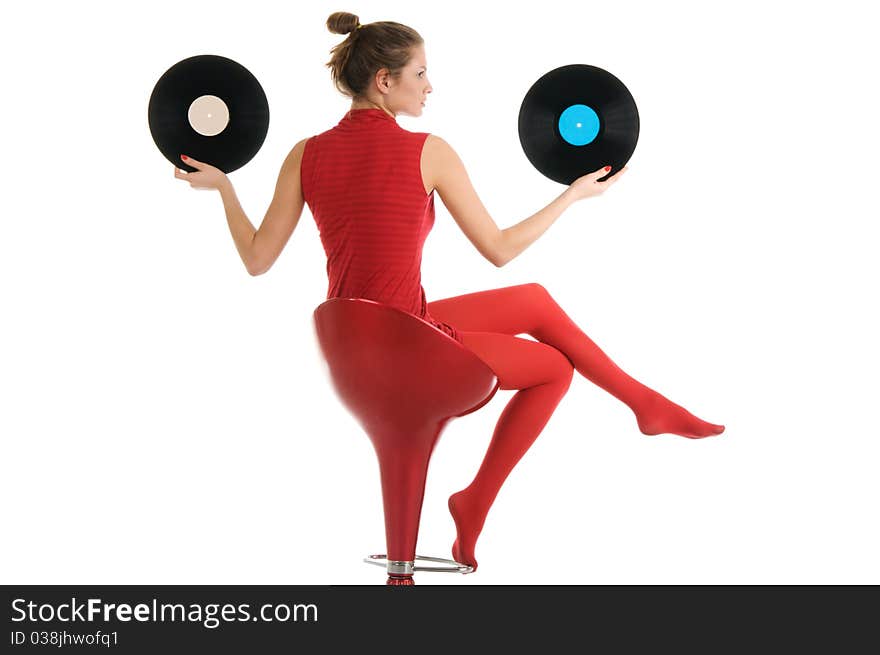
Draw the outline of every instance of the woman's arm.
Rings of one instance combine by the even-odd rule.
[[[300,179],[300,164],[307,139],[296,144],[283,163],[277,181],[274,198],[258,230],[254,228],[241,206],[230,181],[223,171],[209,164],[181,155],[181,159],[196,169],[191,173],[175,168],[174,177],[190,183],[191,187],[202,189],[216,189],[220,192],[226,214],[228,225],[239,254],[248,272],[255,276],[266,272],[271,267],[288,241],[300,218],[304,204]]]
[[[249,274],[253,276],[261,275],[271,268],[291,236],[301,216],[304,205],[300,176],[300,165],[306,140],[302,140],[296,144],[283,162],[277,181],[273,199],[259,228],[255,229],[241,207],[231,183],[227,177],[219,188],[226,213],[229,228],[240,256]]]
[[[543,234],[570,205],[580,199],[599,194],[616,181],[626,168],[604,182],[597,182],[598,178],[608,174],[605,168],[577,179],[556,198],[544,208],[513,226],[500,230],[480,200],[472,185],[462,162],[455,151],[443,139],[429,134],[422,152],[422,168],[423,180],[437,190],[444,204],[466,236],[483,256],[497,267],[503,266],[520,254]]]

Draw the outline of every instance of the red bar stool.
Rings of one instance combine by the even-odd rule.
[[[387,567],[388,584],[412,584],[415,571],[442,571],[470,573],[473,567],[447,559],[418,556],[415,552],[429,460],[442,430],[451,419],[471,413],[489,402],[498,389],[498,381],[492,369],[473,353],[441,330],[418,317],[396,308],[367,299],[333,298],[319,305],[313,315],[318,344],[328,365],[332,384],[342,403],[358,421],[371,439],[379,461],[385,521],[387,554],[370,556],[365,562]],[[416,566],[416,560],[449,564],[444,567]]]

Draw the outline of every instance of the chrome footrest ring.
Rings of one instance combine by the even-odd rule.
[[[364,559],[365,563],[386,567],[388,575],[409,575],[417,571],[434,572],[446,572],[468,574],[474,571],[472,566],[460,563],[454,560],[434,557],[416,555],[414,560],[444,564],[448,566],[417,566],[414,561],[389,561],[386,554],[370,555]]]

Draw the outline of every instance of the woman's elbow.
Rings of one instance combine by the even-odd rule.
[[[504,247],[504,237],[503,233],[500,233],[495,242],[495,246],[492,250],[492,256],[488,259],[498,268],[500,268],[507,264],[511,259]]]
[[[246,266],[247,273],[253,277],[261,275],[267,272],[271,267],[271,265],[268,266],[260,264],[252,263]]]

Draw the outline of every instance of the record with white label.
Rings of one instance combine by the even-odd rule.
[[[228,173],[241,167],[253,158],[263,144],[268,130],[269,114],[267,98],[258,80],[248,69],[233,60],[218,55],[199,55],[182,60],[167,70],[156,83],[149,100],[148,111],[148,123],[154,141],[162,154],[177,167],[191,172],[195,170],[179,158],[183,154],[212,165]]]

